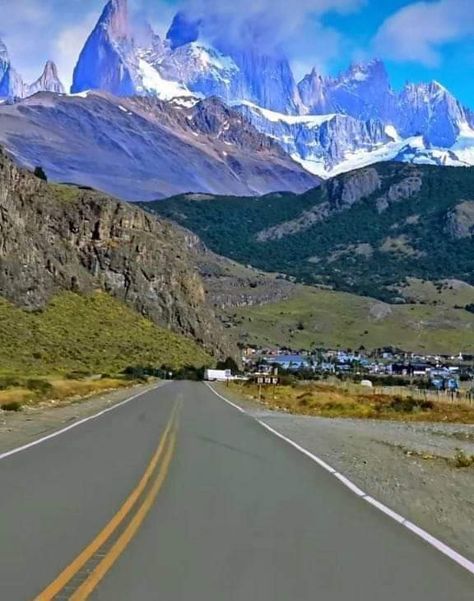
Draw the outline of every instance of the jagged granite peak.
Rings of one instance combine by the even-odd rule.
[[[57,66],[52,60],[48,60],[44,68],[42,75],[32,84],[28,88],[28,94],[32,95],[39,92],[65,93],[65,89],[59,77]]]
[[[373,119],[365,121],[359,120],[350,116],[336,113],[323,115],[288,116],[266,110],[251,104],[245,103],[236,108],[260,131],[279,143],[285,151],[309,171],[323,177],[334,174],[339,166],[358,152],[368,154],[381,148],[390,143],[391,139],[381,121]]]
[[[311,72],[304,77],[298,84],[298,89],[304,112],[317,115],[334,112],[334,108],[327,94],[327,88],[328,82],[326,77],[322,76],[314,67]]]
[[[128,0],[110,0],[105,7],[99,21],[99,26],[107,31],[111,38],[116,40],[127,39],[130,33],[129,28]]]
[[[237,68],[230,74],[228,69],[217,86],[211,84],[208,89],[200,82],[194,85],[192,81],[189,87],[192,91],[206,95],[217,95],[225,100],[238,101],[248,100],[269,109],[286,113],[296,113],[299,109],[299,96],[294,76],[287,57],[276,49],[264,52],[260,46],[247,40],[243,43],[237,43],[235,39],[227,39],[225,32],[225,24],[219,23],[219,17],[213,14],[208,17],[210,28],[205,18],[196,18],[181,10],[175,17],[166,37],[173,51],[199,41],[205,45],[209,45],[209,40],[202,40],[208,29],[212,31],[211,47],[221,55],[220,61],[228,66],[232,62]],[[220,34],[216,35],[217,30]]]
[[[369,81],[377,81],[382,83],[383,85],[390,86],[389,76],[384,63],[382,60],[376,58],[364,63],[359,63],[355,62],[351,64],[347,71],[339,76],[339,82],[343,82],[352,86],[355,82],[359,83]]]
[[[398,116],[398,128],[402,136],[422,135],[428,145],[438,146],[448,148],[454,144],[463,126],[468,126],[468,115],[462,106],[445,87],[434,81],[426,84],[407,84],[400,94]]]
[[[23,98],[25,95],[25,85],[22,78],[16,70],[12,66],[8,50],[4,42],[0,38],[0,98],[8,99]]]
[[[396,95],[392,89],[384,63],[377,59],[365,63],[356,63],[351,65],[348,70],[335,79],[328,82],[328,89],[327,93],[331,104],[335,110],[359,119],[365,120],[377,118],[386,123],[392,123],[396,110]]]
[[[172,49],[173,50],[190,43],[195,42],[199,39],[201,22],[197,19],[191,17],[184,11],[179,11],[175,16],[167,33],[166,37],[169,42]]]
[[[110,0],[104,9],[95,28],[87,40],[74,70],[71,93],[79,93],[89,90],[103,90],[119,96],[133,95],[135,91],[134,71],[136,60],[133,43],[129,31],[128,8],[127,0]]]

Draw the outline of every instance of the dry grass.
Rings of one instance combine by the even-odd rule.
[[[25,406],[35,406],[41,404],[47,404],[60,405],[83,400],[91,396],[113,390],[130,386],[134,383],[129,380],[114,378],[75,380],[55,378],[42,378],[41,380],[45,385],[42,389],[38,387],[28,388],[24,385],[18,386],[14,386],[5,390],[0,390],[0,408],[7,410],[17,404],[21,407]]]
[[[412,421],[422,421],[466,423],[474,423],[474,406],[458,404],[449,404],[428,400],[422,400],[390,394],[379,394],[371,390],[355,385],[347,387],[324,383],[303,383],[290,386],[277,386],[274,393],[272,388],[263,388],[261,401],[269,408],[282,410],[297,414],[327,417],[364,418]],[[257,385],[232,383],[235,392],[239,393],[252,400],[259,400],[259,389]]]

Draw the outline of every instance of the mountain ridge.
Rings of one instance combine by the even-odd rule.
[[[386,162],[340,175],[324,182],[319,187],[300,195],[277,194],[251,199],[211,196],[196,203],[190,197],[180,196],[148,204],[145,209],[184,225],[201,237],[206,245],[219,254],[262,270],[282,273],[306,284],[331,286],[336,289],[398,303],[398,286],[410,277],[427,280],[455,278],[473,285],[474,229],[474,168],[456,168]]]
[[[474,124],[471,111],[463,106],[442,86],[436,82],[425,84],[408,84],[399,92],[393,90],[384,63],[377,59],[362,63],[354,63],[336,77],[323,77],[314,69],[297,83],[286,56],[279,50],[270,51],[253,43],[249,32],[239,42],[215,32],[219,30],[219,15],[196,18],[182,11],[177,13],[164,40],[150,29],[148,41],[136,42],[128,22],[127,0],[112,0],[106,7],[78,60],[72,89],[77,94],[94,87],[120,95],[156,95],[166,100],[178,95],[202,98],[216,96],[228,104],[237,106],[260,132],[272,138],[308,171],[323,178],[383,160],[454,165],[458,166],[474,164]],[[340,115],[338,126],[329,132],[302,121],[298,128],[287,128],[288,118],[305,115],[317,116]],[[114,27],[110,15],[120,15],[120,27]],[[272,111],[274,115],[270,120],[262,119],[261,111]],[[280,135],[274,131],[276,120],[285,131]],[[118,73],[127,80],[116,83],[114,78]],[[209,29],[215,33],[210,41],[206,36]],[[249,104],[255,106],[258,115],[248,109]],[[330,136],[334,141],[331,149],[327,141]]]
[[[51,179],[60,182],[69,182],[101,189],[126,200],[150,200],[180,192],[225,193],[252,195],[282,190],[305,191],[320,181],[287,156],[278,144],[259,132],[238,113],[217,99],[198,100],[183,98],[165,103],[152,97],[118,98],[108,94],[95,92],[73,96],[64,96],[47,93],[38,94],[20,102],[0,106],[0,141],[22,165],[31,168],[41,165]]]

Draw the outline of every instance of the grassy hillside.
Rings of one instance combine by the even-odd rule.
[[[394,301],[399,295],[394,287],[409,277],[427,280],[453,278],[474,284],[474,226],[470,209],[474,195],[474,168],[453,168],[386,163],[340,176],[303,195],[285,194],[254,198],[207,197],[197,199],[191,195],[173,198],[143,206],[148,210],[167,217],[196,232],[212,250],[245,264],[250,264],[263,270],[288,274],[307,284],[324,284],[364,296],[374,296],[386,301]]]
[[[175,368],[186,365],[202,366],[211,362],[210,357],[191,340],[161,328],[106,293],[97,292],[88,296],[82,296],[72,293],[64,293],[54,298],[43,310],[32,312],[21,310],[4,300],[0,300],[0,372],[7,373],[49,374],[82,371],[94,373],[117,373],[129,366],[161,366],[165,364]]]
[[[439,304],[413,305],[389,305],[373,299],[346,293],[299,286],[293,297],[289,300],[231,311],[232,320],[235,328],[234,333],[244,342],[262,345],[288,346],[294,349],[310,349],[315,347],[348,348],[378,348],[391,345],[410,351],[426,351],[443,353],[474,352],[474,314],[451,305],[452,299],[449,294],[440,295]],[[470,298],[465,294],[464,299]]]

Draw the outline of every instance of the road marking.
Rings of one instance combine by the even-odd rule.
[[[173,431],[172,437],[176,435],[174,432],[176,425],[178,406],[177,403],[173,408],[170,418],[156,450],[141,479],[136,487],[110,521],[79,555],[60,573],[58,577],[43,590],[39,595],[35,597],[35,601],[49,601],[53,599],[97,552],[109,539],[116,530],[124,521],[134,507],[150,480],[165,450],[166,444],[171,432]],[[165,455],[163,466],[166,462],[169,453],[169,449]]]
[[[76,428],[88,422],[96,419],[129,403],[137,398],[171,383],[172,382],[163,382],[157,386],[145,391],[138,393],[111,407],[105,409],[96,414],[80,420],[70,425],[52,433],[29,443],[6,452],[0,455],[0,461],[13,455],[24,451],[34,447],[63,434]]]
[[[367,502],[404,527],[465,569],[469,572],[474,575],[474,562],[465,557],[426,531],[411,522],[365,492],[348,478],[336,470],[320,458],[290,439],[285,436],[261,420],[251,415],[241,407],[226,398],[215,390],[210,384],[206,383],[206,386],[218,397],[234,408],[237,409],[255,421],[267,430],[293,447],[316,463],[336,478],[346,487],[360,498]]]
[[[97,587],[108,572],[110,570],[136,534],[152,507],[161,488],[167,476],[173,454],[175,449],[177,424],[175,424],[164,460],[153,486],[140,507],[127,527],[117,540],[113,546],[91,573],[88,577],[70,597],[70,601],[85,601]]]

